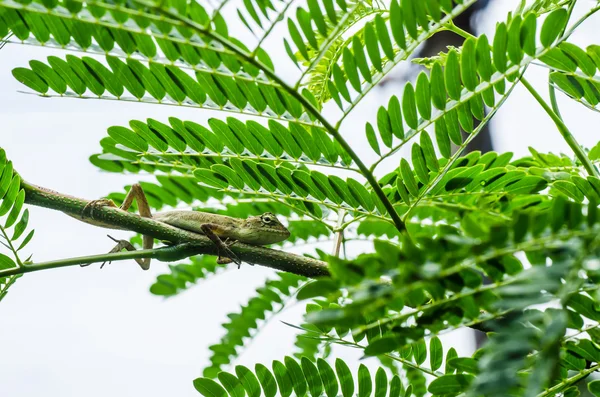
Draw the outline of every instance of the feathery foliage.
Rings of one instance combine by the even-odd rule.
[[[0,148],[0,243],[6,250],[9,255],[0,253],[0,270],[10,270],[16,268],[22,268],[28,265],[31,257],[24,259],[21,258],[22,251],[31,240],[34,234],[34,230],[28,230],[29,216],[29,210],[24,208],[25,192],[21,187],[21,177],[14,170],[12,161],[8,160],[4,150]],[[9,289],[15,282],[20,275],[12,275],[4,277],[0,275],[0,301],[5,297]]]
[[[599,219],[600,187],[600,144],[588,149],[580,146],[559,113],[555,90],[596,111],[600,102],[600,42],[583,47],[572,42],[572,32],[600,9],[598,2],[588,2],[578,21],[572,16],[576,0],[524,0],[487,35],[472,36],[452,22],[477,1],[473,0],[223,0],[214,2],[133,0],[0,0],[0,35],[5,43],[24,43],[70,51],[66,54],[33,61],[14,69],[12,76],[39,95],[190,107],[215,112],[205,122],[174,118],[133,120],[126,126],[107,126],[107,135],[89,161],[103,171],[153,176],[153,181],[141,183],[153,211],[185,208],[240,218],[271,212],[284,219],[292,237],[275,248],[307,248],[306,254],[326,261],[330,276],[308,281],[301,274],[281,273],[265,282],[237,313],[230,314],[222,339],[211,347],[210,365],[194,383],[197,392],[209,397],[339,396],[538,396],[576,395],[578,383],[600,369]],[[519,85],[526,87],[554,123],[574,154],[542,153],[532,147],[528,156],[515,159],[512,153],[464,152]],[[0,157],[0,216],[8,216],[1,228],[5,245],[14,258],[0,255],[0,298],[28,264],[16,255],[28,243],[26,193],[2,150]],[[304,318],[288,325],[297,335],[295,357],[250,368],[230,365],[270,318],[298,300],[307,305]],[[158,296],[173,297],[225,268],[212,257],[194,256],[170,266],[169,273],[159,275],[149,291]],[[413,81],[409,81],[375,111],[371,119],[342,134],[346,119],[393,69],[411,59],[422,68]],[[488,333],[488,342],[469,357],[459,357],[455,348],[442,345],[440,336],[467,327]],[[463,36],[464,43],[432,57],[415,59],[419,46],[444,30]],[[381,362],[373,377],[365,364],[354,373],[343,360],[327,361],[337,348],[350,347]],[[548,71],[549,105],[527,80],[526,69]],[[125,191],[106,195],[120,205]],[[589,383],[590,393],[600,395],[598,381]],[[367,165],[361,158],[365,151],[375,160]],[[279,44],[278,57],[266,45]],[[3,270],[22,269],[5,278]],[[139,246],[141,235],[131,239]]]

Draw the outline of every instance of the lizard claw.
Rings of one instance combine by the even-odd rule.
[[[107,235],[110,239],[117,243],[117,245],[107,253],[110,253],[108,254],[120,252],[124,249],[132,250],[129,248],[133,248],[133,247],[129,241],[116,239],[109,235]],[[100,265],[100,269],[102,269],[106,263],[111,264],[111,261],[105,261]],[[88,263],[86,264],[82,264],[79,266],[83,267],[86,267],[94,263]]]
[[[113,200],[109,199],[99,199],[97,200],[93,200],[88,202],[84,207],[81,212],[81,218],[89,217],[93,219],[94,217],[93,213],[95,208],[104,207],[106,206],[111,207],[117,207]]]

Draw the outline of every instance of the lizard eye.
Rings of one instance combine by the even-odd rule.
[[[273,217],[269,215],[263,215],[262,217],[262,221],[267,224],[269,224],[273,221]]]

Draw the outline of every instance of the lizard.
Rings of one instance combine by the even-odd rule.
[[[290,237],[290,232],[277,218],[274,214],[267,212],[259,216],[251,216],[245,219],[210,213],[190,210],[176,210],[160,212],[152,214],[145,194],[140,184],[135,183],[130,189],[119,208],[111,199],[102,199],[90,201],[82,211],[80,220],[97,226],[112,227],[93,220],[93,208],[105,206],[114,207],[124,211],[128,211],[135,199],[137,203],[140,216],[160,222],[185,230],[205,235],[214,243],[217,248],[220,263],[228,263],[232,261],[240,267],[241,262],[229,247],[236,242],[240,242],[252,245],[267,245],[283,241]],[[116,240],[110,236],[117,244],[109,253],[119,252],[124,249],[131,251],[137,250],[128,240]],[[143,235],[143,249],[152,249],[154,244],[153,236]],[[151,258],[135,259],[143,270],[149,270]]]

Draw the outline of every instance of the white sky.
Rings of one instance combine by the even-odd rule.
[[[0,395],[13,397],[36,396],[111,396],[143,395],[148,397],[169,395],[196,396],[191,381],[200,375],[208,360],[208,346],[221,337],[226,314],[237,310],[272,271],[257,266],[228,271],[174,298],[166,300],[151,295],[148,290],[156,275],[164,272],[167,266],[155,261],[150,271],[144,272],[133,261],[113,264],[100,271],[96,265],[86,268],[73,267],[27,274],[19,280],[0,304]],[[10,75],[13,68],[26,65],[30,59],[44,59],[50,55],[65,56],[60,52],[32,46],[8,45],[0,53],[0,109],[1,131],[0,143],[21,175],[30,182],[80,197],[97,198],[136,181],[138,177],[103,173],[90,164],[87,158],[100,150],[98,143],[110,125],[127,125],[129,120],[151,117],[161,120],[173,116],[202,123],[209,117],[223,117],[222,113],[150,105],[94,100],[46,99],[17,92],[25,89]],[[552,123],[524,89],[518,88],[493,120],[495,150],[512,150],[523,156],[530,145],[541,151],[569,152]],[[37,233],[30,245],[35,261],[39,261],[106,252],[114,245],[105,237],[106,231],[79,222],[58,212],[32,207],[30,221]],[[277,320],[281,319],[298,324],[302,305],[298,305],[270,323],[236,363],[252,366],[256,362],[269,363],[292,351],[294,332]],[[353,131],[352,127],[375,119],[377,108],[400,90],[398,86],[388,86],[371,94],[346,122],[343,132],[359,153],[369,159],[361,127]],[[597,114],[561,97],[560,105],[567,124],[582,144],[593,146],[597,141]],[[495,20],[505,19],[506,12],[515,6],[517,0],[496,0],[480,20],[484,32],[492,32]],[[461,354],[471,354],[471,341],[466,331],[443,338],[445,349],[454,344]],[[589,45],[598,18],[585,24],[572,41]],[[532,68],[526,75],[545,95],[546,69]],[[334,356],[349,358],[351,367],[358,367],[356,352],[338,347]],[[286,59],[277,35],[278,42],[270,53],[273,59]],[[580,6],[587,6],[592,1],[582,0]]]

